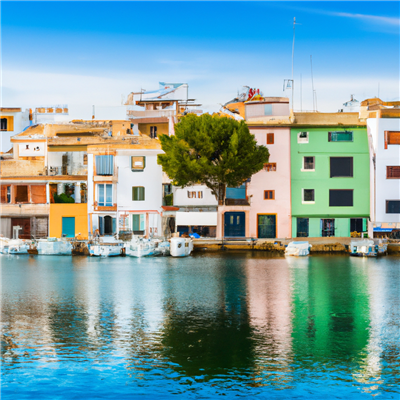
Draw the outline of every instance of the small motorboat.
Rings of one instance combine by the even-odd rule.
[[[383,239],[369,239],[365,238],[367,239],[353,240],[350,242],[349,252],[351,256],[368,257],[376,257],[387,253],[387,240]]]
[[[28,249],[28,253],[34,255],[72,255],[72,246],[71,242],[65,239],[48,238],[46,239],[38,239],[32,242]]]
[[[289,243],[285,250],[285,255],[290,256],[308,256],[310,252],[311,251],[309,251],[312,246],[306,241],[295,241]]]
[[[176,237],[174,237],[170,239],[170,252],[171,256],[176,257],[184,257],[190,255],[192,251],[194,246],[193,244],[193,240],[190,238]]]
[[[166,256],[170,254],[170,243],[162,239],[156,238],[149,238],[149,239],[137,236],[133,236],[131,241],[125,244],[125,254],[128,256],[140,258],[140,257],[157,256]]]
[[[27,243],[20,239],[12,239],[8,241],[8,254],[28,254],[29,245]]]

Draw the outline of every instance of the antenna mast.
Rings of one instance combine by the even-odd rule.
[[[294,112],[294,54],[295,36],[295,31],[296,19],[294,16],[293,23],[293,35],[292,54],[292,108]]]
[[[311,74],[312,84],[312,91],[313,105],[313,109],[314,113],[316,111],[315,108],[315,93],[313,80],[313,76],[312,61],[312,55],[310,55]]]

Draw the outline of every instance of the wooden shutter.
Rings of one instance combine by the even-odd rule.
[[[388,132],[388,144],[391,145],[400,145],[400,132],[394,131],[385,131],[385,133]]]
[[[1,195],[0,202],[3,203],[7,203],[7,188],[10,186],[1,185]]]
[[[18,203],[27,203],[28,201],[28,186],[16,186],[16,196],[15,201]]]
[[[46,186],[44,185],[32,185],[31,188],[31,195],[32,203],[43,204],[47,203],[46,202]]]
[[[267,144],[274,144],[274,133],[268,133],[267,136]]]
[[[387,179],[400,179],[400,166],[387,166]]]

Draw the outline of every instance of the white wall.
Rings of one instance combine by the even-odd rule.
[[[374,144],[376,158],[375,177],[375,209],[376,213],[375,222],[400,222],[400,214],[386,214],[386,200],[400,200],[400,179],[386,179],[386,166],[400,166],[400,145],[388,145],[387,149],[384,148],[384,131],[400,131],[400,119],[396,118],[374,118],[367,120],[368,131],[371,132]]]
[[[30,124],[29,119],[29,110],[18,112],[0,112],[0,116],[13,116],[14,118],[13,126],[14,130],[12,131],[0,131],[1,139],[0,146],[0,152],[6,152],[13,147],[10,141],[10,138],[24,130]]]
[[[218,204],[217,200],[208,187],[204,185],[195,185],[183,188],[173,187],[174,201],[174,206],[217,206]],[[196,198],[188,198],[188,192],[196,192]],[[203,192],[203,198],[198,198],[198,192]]]

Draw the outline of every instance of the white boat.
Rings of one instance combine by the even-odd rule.
[[[124,243],[122,241],[118,240],[111,236],[102,237],[95,243],[88,245],[88,248],[90,256],[99,256],[104,257],[121,256]]]
[[[309,255],[309,251],[312,246],[306,241],[295,241],[289,243],[285,250],[285,255],[290,256],[307,256]]]
[[[88,247],[90,256],[99,256],[103,257],[120,256],[122,252],[122,248],[123,248],[122,244],[89,244]]]
[[[170,246],[169,242],[156,238],[150,238],[148,239],[136,236],[133,236],[131,241],[125,244],[125,254],[128,256],[140,258],[140,257],[155,256],[164,256],[169,255],[170,251]]]
[[[8,244],[10,240],[9,238],[0,237],[0,253],[3,254],[8,254],[9,244]]]
[[[10,239],[8,242],[8,254],[28,254],[29,245],[27,243],[20,239]]]
[[[365,239],[353,240],[350,242],[350,246],[349,251],[351,256],[368,257],[375,257],[381,255],[386,254],[387,250],[387,240],[383,239],[369,239]]]
[[[184,257],[190,255],[193,249],[193,240],[190,238],[174,237],[170,239],[170,252],[171,256],[176,257]]]
[[[72,255],[72,245],[70,241],[64,239],[50,238],[46,239],[38,239],[34,242],[33,242],[28,250],[28,254],[49,255]]]

